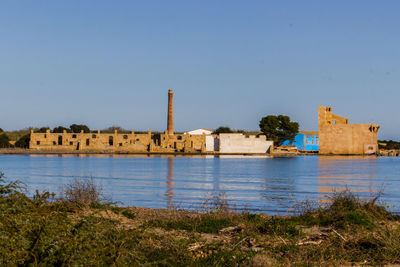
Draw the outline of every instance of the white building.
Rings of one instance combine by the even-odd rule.
[[[200,135],[204,134],[208,135],[212,134],[213,130],[205,129],[200,128],[202,129],[197,129],[187,132],[185,132],[185,134],[196,135]]]
[[[222,153],[269,153],[273,145],[273,141],[267,141],[265,135],[256,136],[254,135],[246,136],[240,133],[236,133],[232,134],[219,134],[219,152]]]

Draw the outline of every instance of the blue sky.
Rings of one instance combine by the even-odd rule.
[[[329,1],[206,1],[72,1],[0,1],[0,127],[9,131],[30,126],[56,126],[83,123],[96,130],[114,125],[137,130],[164,130],[166,126],[167,92],[170,87],[175,90],[175,129],[180,130],[199,128],[215,128],[223,124],[238,129],[258,129],[259,118],[271,114],[285,114],[299,122],[303,130],[317,130],[317,105],[331,105],[335,113],[349,118],[351,123],[377,123],[381,126],[380,139],[399,139],[400,59],[400,1],[341,0]]]

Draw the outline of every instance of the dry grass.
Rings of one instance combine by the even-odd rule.
[[[84,265],[97,266],[323,266],[358,265],[377,266],[400,263],[400,218],[388,212],[383,208],[376,205],[376,198],[369,201],[362,201],[350,192],[342,192],[334,196],[330,205],[318,208],[309,202],[303,207],[303,211],[294,216],[283,217],[232,211],[223,195],[208,199],[201,213],[178,210],[157,210],[145,208],[126,208],[103,204],[100,188],[96,186],[92,179],[76,180],[64,189],[63,199],[53,199],[50,193],[36,194],[34,198],[29,198],[18,190],[18,184],[2,185],[0,178],[0,266],[80,266]]]

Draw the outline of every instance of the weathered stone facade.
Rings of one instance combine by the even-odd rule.
[[[333,114],[331,107],[319,106],[319,154],[326,154],[358,155],[371,154],[376,154],[378,146],[377,139],[377,133],[380,127],[376,124],[349,124],[349,119]]]
[[[206,148],[206,135],[175,134],[171,136],[166,132],[163,134],[153,134],[149,130],[147,134],[137,134],[133,131],[129,133],[119,133],[116,131],[113,133],[101,133],[100,131],[89,133],[68,133],[64,131],[64,133],[51,133],[49,130],[45,133],[35,133],[31,130],[30,137],[30,149],[36,150],[49,151],[71,152],[75,151],[88,152],[125,152],[129,153],[146,152],[204,152]]]

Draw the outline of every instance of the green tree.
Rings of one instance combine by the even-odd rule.
[[[82,129],[84,132],[85,133],[90,133],[90,130],[88,126],[84,125],[72,124],[70,127],[70,128],[73,133],[80,133]]]
[[[233,133],[233,130],[226,126],[221,126],[217,128],[214,132],[214,134],[227,133]]]
[[[55,133],[63,133],[63,132],[65,129],[67,133],[70,133],[71,131],[70,129],[62,126],[57,126],[59,127],[55,127],[52,132]]]
[[[289,117],[284,115],[279,115],[277,116],[273,115],[269,115],[262,118],[259,124],[261,132],[266,135],[267,139],[272,140],[279,146],[283,141],[288,140],[293,141],[299,129],[299,122],[291,122]]]
[[[41,133],[47,133],[45,132],[51,128],[48,127],[41,127],[41,128],[36,131],[36,132]]]
[[[30,136],[30,134],[26,134],[16,141],[15,146],[15,147],[24,148],[29,148]]]
[[[4,133],[0,135],[0,148],[9,148],[11,146],[9,142],[10,141],[8,136]]]

